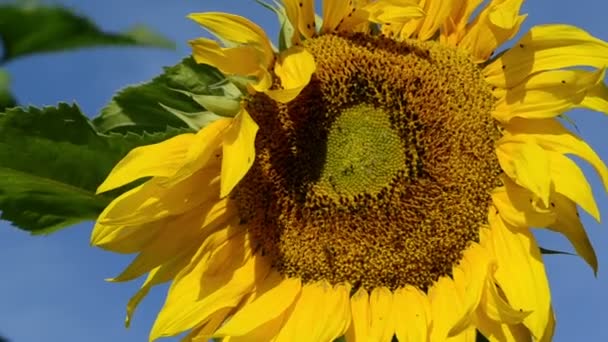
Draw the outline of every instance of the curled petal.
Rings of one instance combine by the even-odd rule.
[[[526,229],[531,226],[536,227],[544,227],[554,223],[556,218],[554,211],[549,208],[540,205],[534,195],[529,191],[519,186],[509,179],[503,176],[504,186],[494,189],[491,194],[493,203],[504,220],[515,227]]]
[[[554,119],[541,119],[535,120],[513,119],[505,127],[505,134],[519,135],[523,138],[534,140],[540,146],[549,151],[553,151],[562,154],[572,154],[577,156],[590,163],[595,169],[599,175],[606,189],[608,190],[608,169],[605,164],[597,154],[585,141],[568,130],[558,121]]]
[[[269,68],[274,58],[274,52],[271,43],[263,29],[254,23],[247,19],[237,15],[219,12],[210,12],[206,13],[200,13],[190,14],[188,17],[198,23],[205,28],[221,39],[238,44],[248,45],[256,47],[262,52],[264,61],[264,66]]]
[[[263,289],[257,298],[237,311],[214,335],[218,337],[225,336],[247,336],[251,331],[277,317],[287,310],[297,298],[301,290],[301,283],[299,279],[284,279],[281,276],[277,277],[269,277],[262,285]]]
[[[491,230],[491,238],[493,250],[499,266],[496,270],[495,277],[497,282],[511,306],[517,310],[531,312],[524,319],[524,324],[531,332],[534,337],[539,340],[545,336],[545,331],[550,319],[551,305],[551,295],[540,251],[533,236],[528,229],[509,229],[498,213],[490,212],[489,219]]]
[[[259,127],[244,108],[235,118],[224,136],[222,164],[221,169],[221,184],[220,197],[226,197],[232,190],[236,186],[249,170],[253,163],[255,158],[255,138]]]
[[[111,172],[97,189],[97,193],[105,192],[130,183],[138,179],[146,177],[171,177],[182,166],[186,158],[188,150],[194,139],[194,134],[182,134],[177,136],[156,144],[149,145],[138,147],[130,151],[119,163],[115,165]]]
[[[499,92],[503,93],[497,104],[492,116],[502,122],[507,122],[514,117],[520,117],[530,119],[538,119],[555,117],[571,109],[578,107],[585,107],[584,100],[588,92],[595,88],[603,86],[602,82],[605,74],[605,68],[593,72],[582,70],[556,70],[540,72],[529,77],[521,83],[514,87],[506,90],[499,89]]]
[[[488,59],[499,46],[519,32],[520,27],[527,16],[518,14],[524,0],[493,0],[484,8],[476,19],[470,26],[466,34],[458,45],[470,51],[475,62],[482,62]]]
[[[582,257],[592,269],[596,275],[597,274],[598,264],[597,256],[589,238],[579,218],[576,206],[573,202],[561,195],[557,194],[553,199],[557,215],[556,221],[547,228],[563,234],[573,245],[578,255]]]
[[[275,74],[280,78],[283,89],[266,91],[266,94],[278,102],[286,103],[294,99],[308,84],[316,68],[315,60],[311,53],[305,49],[300,47],[293,47],[282,54],[275,65]]]
[[[352,5],[352,1],[323,1],[323,24],[320,31],[321,34],[333,32],[338,26],[343,19],[350,13],[354,11],[354,7]]]
[[[545,150],[530,140],[523,139],[516,136],[507,136],[499,140],[497,144],[496,150],[499,162],[503,171],[513,180],[519,185],[529,190],[541,200],[545,207],[549,206],[549,199],[551,188],[550,159]]]
[[[210,65],[218,69],[224,74],[245,76],[254,75],[262,66],[262,59],[258,49],[251,46],[240,46],[229,48],[222,48],[216,41],[203,38],[200,38],[190,41],[193,50],[193,57],[197,63]]]
[[[534,74],[540,71],[556,69],[582,65],[597,68],[602,68],[608,65],[608,43],[592,36],[582,29],[573,26],[552,24],[535,26],[510,49],[484,68],[483,72],[488,83],[494,86],[505,89],[511,88],[517,85],[530,75]]]

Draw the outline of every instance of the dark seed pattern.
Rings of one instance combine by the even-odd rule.
[[[300,278],[305,282],[326,279],[332,283],[349,282],[355,289],[385,286],[393,290],[408,284],[425,290],[441,276],[450,275],[453,266],[458,264],[463,252],[472,241],[478,241],[479,228],[486,223],[491,190],[499,185],[500,168],[493,145],[500,135],[496,122],[490,116],[495,100],[479,69],[464,52],[432,42],[400,41],[362,34],[324,35],[302,42],[315,58],[317,69],[310,83],[295,100],[286,105],[277,103],[261,93],[245,100],[245,106],[260,127],[256,140],[256,161],[234,193],[241,218],[246,223],[257,249],[273,259],[273,268],[286,275]],[[370,134],[353,134],[348,148],[355,148],[352,158],[330,146],[332,139],[344,138],[344,132],[355,132],[358,127]],[[373,185],[363,174],[371,168],[381,175]],[[384,138],[395,140],[382,148],[373,149],[374,143],[381,147]],[[372,162],[362,164],[361,158],[367,154]],[[403,166],[395,167],[394,160],[403,160]],[[367,146],[360,150],[355,149],[358,143]],[[346,191],[349,183],[357,191]]]

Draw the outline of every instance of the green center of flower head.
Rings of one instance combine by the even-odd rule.
[[[246,99],[246,107],[260,127],[256,140],[256,159],[250,171],[235,189],[234,196],[241,218],[253,238],[256,251],[270,257],[274,268],[288,276],[301,278],[305,282],[326,279],[332,283],[349,282],[356,289],[383,286],[393,289],[409,284],[425,290],[440,276],[449,275],[471,241],[478,241],[480,228],[486,224],[491,190],[497,186],[500,170],[493,145],[500,135],[490,114],[495,100],[479,69],[465,53],[435,42],[395,41],[385,37],[353,34],[349,35],[324,35],[306,40],[303,44],[314,56],[317,67],[310,84],[289,104],[279,104],[261,93]]]
[[[406,157],[405,148],[396,130],[391,127],[389,117],[382,109],[374,107],[368,104],[359,104],[343,110],[330,125],[327,135],[327,145],[324,152],[317,155],[317,161],[321,166],[321,174],[314,188],[315,193],[324,193],[332,198],[351,197],[364,193],[376,194],[389,184],[399,171],[405,170],[408,161]]]

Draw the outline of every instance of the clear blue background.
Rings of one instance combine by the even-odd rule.
[[[166,287],[154,291],[140,307],[129,330],[123,327],[126,302],[139,286],[139,282],[118,284],[106,283],[104,279],[118,274],[132,257],[110,253],[88,246],[92,223],[82,224],[48,237],[31,237],[1,221],[0,231],[0,332],[15,342],[69,342],[146,341],[156,313],[163,303]],[[115,91],[127,85],[145,81],[160,73],[162,66],[174,64],[189,53],[187,40],[204,34],[202,29],[185,18],[188,13],[221,10],[244,15],[259,23],[274,37],[278,26],[273,15],[250,0],[200,1],[168,0],[64,0],[58,1],[93,19],[106,31],[120,31],[138,23],[149,24],[178,43],[177,52],[138,48],[101,48],[75,52],[34,56],[10,63],[7,67],[13,76],[13,89],[20,103],[39,106],[55,104],[59,101],[76,101],[89,116],[94,116],[108,102]],[[583,220],[596,249],[601,264],[597,280],[589,268],[577,257],[559,255],[545,257],[558,323],[555,341],[608,341],[605,309],[608,302],[608,230],[605,224],[598,224],[585,215]],[[608,41],[608,27],[605,23],[608,6],[604,2],[588,0],[534,0],[525,5],[524,12],[531,14],[524,25],[524,31],[533,25],[545,23],[566,23],[582,27],[598,37]],[[605,136],[608,125],[608,117],[601,114],[579,110],[572,113],[582,135],[596,150],[604,160],[608,160],[608,147]],[[585,164],[584,168],[596,190],[598,204],[604,217],[608,217],[608,202],[597,176]],[[569,244],[558,235],[540,232],[541,243],[544,247],[571,251]]]

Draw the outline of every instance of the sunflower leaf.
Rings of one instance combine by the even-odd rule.
[[[231,98],[240,96],[240,91],[234,84],[225,79],[222,73],[210,66],[196,63],[192,58],[186,58],[176,65],[165,69],[164,73],[148,82],[121,90],[92,122],[100,132],[163,132],[167,126],[194,130],[201,127],[194,127],[190,122],[174,112],[190,114],[197,117],[201,122],[209,122],[216,117],[211,114],[207,119],[200,117],[208,111],[194,100],[199,95],[225,96]]]
[[[289,20],[287,16],[285,8],[280,3],[275,0],[273,5],[267,2],[262,0],[255,0],[257,3],[276,14],[279,21],[280,27],[279,35],[278,39],[279,47],[279,51],[283,51],[287,49],[292,46],[291,39],[295,29]]]
[[[183,121],[187,123],[188,127],[193,130],[196,131],[214,121],[221,118],[220,116],[208,111],[204,111],[195,113],[186,113],[170,107],[161,104],[162,107],[173,114],[178,117]]]
[[[0,36],[2,40],[4,53],[0,61],[5,62],[15,58],[31,54],[66,50],[103,45],[123,45],[146,46],[165,48],[175,48],[174,43],[160,35],[143,26],[138,26],[124,33],[107,33],[102,31],[88,19],[73,13],[66,8],[55,6],[31,5],[27,6],[14,4],[0,5]]]
[[[167,129],[163,132],[152,134],[99,134],[77,106],[61,103],[57,107],[33,108],[12,108],[0,114],[0,206],[1,218],[10,221],[16,226],[33,234],[46,234],[84,220],[93,220],[115,196],[121,194],[120,190],[108,194],[96,195],[95,191],[113,167],[128,151],[137,146],[160,142],[183,131],[175,129]]]
[[[8,73],[4,70],[0,68],[0,111],[2,111],[6,108],[12,107],[16,106],[16,101],[11,92],[10,91],[10,77]]]

